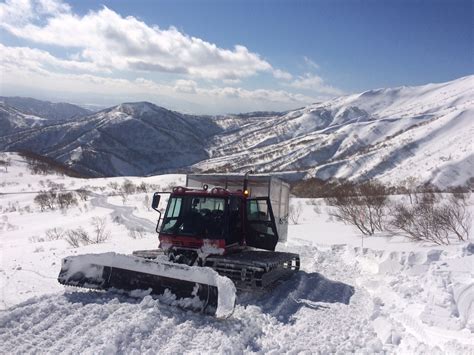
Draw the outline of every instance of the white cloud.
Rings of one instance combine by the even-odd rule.
[[[288,84],[288,86],[299,89],[308,90],[316,93],[320,95],[329,96],[335,96],[344,94],[343,91],[333,87],[326,84],[322,78],[314,74],[306,73]]]
[[[173,109],[206,113],[241,112],[253,110],[284,110],[308,104],[324,97],[338,95],[340,91],[328,85],[318,76],[307,74],[294,78],[292,74],[274,67],[256,53],[249,51],[245,46],[237,45],[230,49],[221,48],[202,39],[190,36],[173,27],[162,29],[157,26],[151,26],[132,16],[124,17],[105,6],[97,11],[90,11],[84,16],[73,13],[71,7],[59,0],[8,0],[0,5],[0,27],[18,37],[33,42],[57,47],[59,53],[68,53],[57,56],[43,49],[20,46],[10,47],[0,43],[0,89],[19,88],[25,92],[38,92],[42,97],[44,92],[68,93],[69,97],[106,98],[116,104],[118,100],[151,100],[164,105],[171,104]],[[275,79],[284,81],[289,91],[266,89],[246,89],[244,79],[262,74],[271,74]],[[301,89],[308,94],[296,93]],[[149,78],[159,79],[159,83]]]
[[[223,49],[214,44],[181,32],[175,28],[161,29],[157,26],[152,27],[132,16],[124,17],[105,7],[98,11],[92,11],[82,17],[72,13],[67,5],[54,0],[42,1],[10,0],[0,8],[0,26],[16,36],[35,42],[77,49],[82,59],[101,67],[106,67],[110,69],[152,71],[187,74],[191,77],[213,79],[235,79],[253,76],[260,72],[272,71],[272,66],[257,54],[250,51],[242,45],[235,45],[233,49]]]
[[[110,70],[106,68],[99,68],[94,63],[74,60],[66,60],[60,59],[43,50],[35,49],[27,47],[7,47],[0,43],[0,60],[5,68],[12,66],[17,67],[18,63],[22,63],[25,67],[39,71],[49,68],[63,69],[73,71],[82,71],[93,72],[110,73]]]
[[[169,84],[157,82],[140,77],[134,80],[99,76],[98,75],[51,71],[49,67],[54,60],[41,51],[0,45],[0,70],[2,74],[1,83],[3,87],[33,87],[43,94],[47,92],[62,93],[66,97],[68,93],[75,97],[83,95],[102,97],[106,96],[115,103],[124,101],[148,99],[166,105],[175,102],[175,106],[169,108],[181,111],[192,111],[202,113],[244,112],[251,110],[284,110],[312,103],[315,99],[309,96],[287,92],[283,90],[272,90],[262,89],[250,90],[238,87],[224,86],[201,87],[196,81],[180,79]],[[59,64],[66,66],[74,65],[68,62]],[[166,102],[161,101],[166,98]]]
[[[178,92],[190,94],[195,94],[196,92],[197,84],[195,81],[191,80],[183,80],[181,79],[176,81],[174,86],[174,90]]]
[[[275,69],[274,71],[273,69],[273,76],[278,79],[291,80],[293,77],[290,73],[283,71],[279,69]]]

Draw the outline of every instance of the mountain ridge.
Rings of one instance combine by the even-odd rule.
[[[364,179],[401,180],[409,174],[415,174],[423,181],[434,181],[441,185],[462,184],[472,175],[474,164],[472,148],[474,101],[474,76],[468,76],[444,83],[409,87],[377,89],[340,97],[287,112],[275,113],[262,111],[243,114],[211,116],[182,114],[148,102],[124,103],[81,118],[48,126],[30,129],[0,137],[0,149],[13,151],[30,148],[37,153],[44,154],[81,171],[87,170],[97,176],[126,175],[145,175],[177,171],[184,172],[244,172],[251,169],[260,172],[278,172],[291,177],[303,177]],[[450,146],[444,143],[443,139],[450,141]]]

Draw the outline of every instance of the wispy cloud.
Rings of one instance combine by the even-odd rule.
[[[304,61],[307,66],[312,69],[316,69],[316,70],[320,68],[320,66],[315,62],[313,60],[306,56],[303,56]]]
[[[314,74],[310,73],[305,73],[304,75],[298,76],[295,80],[288,84],[288,86],[299,89],[311,91],[320,95],[327,96],[335,96],[344,94],[344,92],[338,89],[326,84],[322,78]]]

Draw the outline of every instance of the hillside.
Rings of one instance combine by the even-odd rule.
[[[474,351],[472,342],[474,301],[472,280],[473,244],[468,242],[442,246],[411,242],[402,236],[381,234],[361,239],[355,228],[336,222],[328,215],[323,201],[316,199],[291,199],[289,203],[302,209],[298,224],[290,223],[287,243],[279,243],[276,250],[298,253],[301,257],[301,270],[289,280],[262,293],[240,292],[233,316],[224,320],[170,306],[165,299],[149,295],[146,290],[101,292],[62,286],[57,281],[62,258],[72,255],[108,252],[128,254],[135,250],[157,249],[158,240],[155,228],[158,214],[150,208],[150,199],[154,191],[168,191],[171,186],[184,184],[184,175],[82,179],[52,174],[32,175],[24,158],[15,154],[7,154],[13,163],[7,171],[0,169],[2,192],[0,196],[0,247],[2,259],[0,266],[0,353],[240,353],[306,353],[468,354]],[[75,194],[77,202],[68,208],[41,210],[34,198],[45,188]],[[68,233],[81,228],[93,237],[96,218],[104,221],[109,238],[100,244],[82,244],[76,248],[66,241]],[[126,182],[145,186],[148,191],[138,190],[124,198],[117,194],[117,188]],[[89,191],[86,199],[79,197],[80,190]],[[165,194],[159,208],[167,206]],[[469,207],[472,212],[472,198]]]
[[[80,119],[20,132],[0,139],[0,144],[9,151],[30,150],[55,159],[86,175],[99,176],[134,175],[146,175],[165,170],[182,169],[208,157],[205,148],[207,137],[220,129],[211,120],[203,118],[198,120],[194,117],[173,112],[149,103],[126,103]]]
[[[37,116],[26,114],[10,106],[4,104],[0,102],[0,137],[12,134],[23,130],[37,127],[41,126],[45,123],[45,119]]]
[[[326,179],[336,177],[361,179],[374,178],[390,181],[399,180],[411,175],[418,177],[422,181],[432,181],[442,186],[464,183],[474,170],[473,140],[474,134],[474,75],[443,84],[430,84],[424,86],[374,90],[340,98],[287,113],[280,116],[247,118],[234,117],[234,127],[214,137],[210,151],[212,158],[197,164],[193,167],[202,171],[213,170],[245,171],[251,168],[262,171],[304,172],[304,176]]]
[[[0,97],[0,102],[4,104],[12,107],[24,113],[44,118],[50,121],[65,121],[85,116],[93,113],[89,110],[72,104],[60,102],[61,103],[56,103],[24,97]]]
[[[33,128],[20,132],[16,131],[0,139],[0,149],[9,151],[28,150],[51,157],[81,172],[97,176],[140,175],[177,171],[222,172],[245,172],[252,169],[261,172],[278,173],[292,179],[304,177],[364,179],[374,178],[395,183],[409,176],[415,176],[419,182],[432,182],[442,187],[463,184],[473,175],[474,167],[473,141],[474,131],[474,76],[469,76],[446,83],[373,90],[343,97],[284,113],[262,112],[221,116],[201,116],[185,115],[148,103],[129,103],[110,108],[89,116],[45,127]]]

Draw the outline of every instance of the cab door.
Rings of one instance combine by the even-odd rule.
[[[246,245],[253,247],[273,251],[275,248],[278,241],[278,234],[276,228],[275,221],[269,198],[265,197],[259,197],[257,198],[248,199],[246,205]]]

